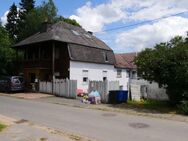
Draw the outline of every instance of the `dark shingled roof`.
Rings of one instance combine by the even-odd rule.
[[[114,65],[115,63],[115,59],[113,51],[109,50],[105,50],[97,48],[85,47],[87,46],[83,47],[82,45],[73,44],[69,44],[69,51],[71,60],[76,61],[80,61],[96,63],[109,64],[110,64]],[[107,56],[107,61],[106,59]]]
[[[78,44],[86,46],[98,48],[106,50],[111,50],[105,43],[89,33],[82,28],[80,27],[68,24],[62,21],[48,27],[46,31],[47,32],[40,32],[33,35],[29,37],[15,45],[14,46],[14,47],[23,46],[30,44],[42,42],[54,40],[55,41],[59,41],[63,42],[72,43]]]
[[[115,59],[116,61],[115,66],[118,68],[123,68],[132,69],[136,69],[137,68],[135,64],[134,65],[134,60],[137,55],[137,53],[124,53],[122,54],[115,54]]]

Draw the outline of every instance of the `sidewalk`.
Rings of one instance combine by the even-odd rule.
[[[76,134],[49,128],[44,126],[38,125],[30,122],[26,120],[19,120],[11,119],[11,118],[0,115],[0,122],[6,124],[8,127],[0,133],[0,140],[5,141],[92,141],[92,140],[82,136]]]
[[[0,134],[0,139],[3,141],[73,141],[69,139],[69,138],[58,135],[53,134],[49,134],[49,133],[42,130],[38,129],[34,127],[31,127],[25,124],[15,124],[7,129],[1,133]]]

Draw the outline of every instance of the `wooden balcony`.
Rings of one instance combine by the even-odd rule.
[[[23,61],[24,68],[40,68],[51,69],[52,67],[52,61],[50,60],[27,60]]]

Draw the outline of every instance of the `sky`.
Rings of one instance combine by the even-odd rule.
[[[54,0],[55,3],[58,9],[58,15],[77,20],[85,30],[93,32],[95,36],[102,40],[111,48],[117,53],[134,52],[138,52],[146,48],[152,48],[156,44],[162,42],[166,42],[175,36],[179,35],[182,36],[186,36],[188,29],[188,0]],[[7,0],[0,5],[0,17],[2,22],[6,24],[6,15],[12,3],[15,2],[18,6],[20,0]],[[40,5],[43,0],[36,0],[36,6]]]

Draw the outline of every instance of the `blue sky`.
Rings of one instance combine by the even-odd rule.
[[[188,30],[188,12],[184,11],[188,11],[188,1],[186,0],[135,0],[71,0],[54,0],[55,3],[58,9],[58,15],[75,19],[82,25],[82,27],[89,31],[93,31],[96,36],[101,39],[106,43],[116,52],[131,52],[140,51],[145,48],[149,48],[153,47],[156,43],[165,42],[169,40],[173,37],[177,35],[184,36]],[[8,10],[11,4],[14,2],[18,5],[20,0],[7,0],[0,5],[0,13],[1,21],[4,22],[6,21],[6,16],[5,14]],[[185,12],[184,14],[173,16],[150,23],[146,22],[145,24],[124,28],[118,30],[110,31],[104,31],[113,28],[130,25],[154,19],[175,14],[181,12]],[[40,5],[43,0],[37,0],[36,5]]]
[[[54,0],[55,3],[58,8],[59,12],[58,10],[58,14],[66,16],[72,15],[75,10],[76,9],[85,4],[86,1],[84,0],[72,0],[75,2],[70,2],[70,0]],[[21,0],[6,0],[6,2],[2,3],[1,2],[0,9],[0,16],[4,16],[2,15],[6,12],[4,11],[7,11],[13,2],[14,2],[18,5],[20,1]],[[44,0],[40,0],[36,0],[36,5],[40,5]],[[99,1],[101,0],[96,0],[96,4]],[[45,0],[46,1],[48,0]]]

